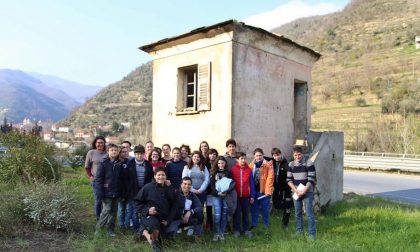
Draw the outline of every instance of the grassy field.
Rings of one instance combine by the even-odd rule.
[[[420,208],[415,206],[397,204],[385,200],[354,195],[345,195],[344,199],[317,216],[317,241],[309,241],[304,237],[294,238],[295,222],[292,216],[289,230],[283,230],[280,226],[280,212],[274,210],[271,216],[271,226],[268,234],[261,229],[257,228],[252,239],[248,239],[244,237],[237,238],[227,235],[224,242],[212,242],[210,233],[206,234],[202,242],[195,243],[183,234],[176,238],[176,242],[169,244],[165,242],[165,251],[420,251]],[[80,225],[72,232],[38,231],[27,228],[14,237],[0,238],[0,251],[150,251],[149,246],[145,240],[136,241],[131,234],[123,233],[117,229],[117,238],[94,237],[94,229],[95,223],[93,213],[91,190],[82,170],[70,170],[65,172],[65,178],[63,182],[78,188],[77,198],[82,204],[82,208],[78,209]]]

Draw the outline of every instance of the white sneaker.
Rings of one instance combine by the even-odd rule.
[[[187,234],[187,236],[192,236],[194,234],[194,230],[191,228],[192,229],[188,229]]]
[[[179,234],[183,233],[182,232],[182,228],[179,228],[176,233]]]
[[[213,238],[213,242],[214,240],[215,242],[219,240],[219,235],[215,234]]]

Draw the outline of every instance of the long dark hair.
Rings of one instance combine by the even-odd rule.
[[[221,160],[225,162],[225,170],[227,170],[227,160],[222,156],[218,156],[212,166],[210,172],[211,176],[214,176],[217,172],[219,169],[218,165],[218,161]]]
[[[210,147],[207,141],[202,141],[199,146],[199,149],[198,149],[201,155],[207,160],[208,158]],[[207,151],[208,152],[204,154],[201,150],[201,146],[202,144],[206,144],[208,149]]]
[[[106,140],[104,136],[96,136],[93,141],[91,145],[92,150],[93,149],[96,149],[96,144],[97,140],[102,140],[104,141],[104,145],[106,144]]]
[[[198,166],[199,166],[201,171],[204,171],[205,167],[204,162],[203,163],[204,159],[204,158],[199,151],[193,151],[191,155],[191,158],[188,163],[188,168],[192,170],[193,164],[194,166],[193,159],[192,157],[197,154],[198,156],[199,154],[200,160]]]

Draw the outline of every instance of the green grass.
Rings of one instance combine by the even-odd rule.
[[[303,251],[420,251],[420,207],[416,206],[398,204],[382,199],[353,195],[345,195],[345,199],[329,207],[317,216],[317,240],[312,242],[307,240],[305,236],[296,238],[293,236],[295,227],[294,216],[292,216],[289,230],[285,231],[281,227],[281,212],[276,210],[272,212],[270,220],[271,226],[268,234],[260,227],[255,230],[253,239],[248,239],[244,237],[237,238],[227,235],[225,241],[216,243],[211,241],[212,234],[207,233],[201,243],[195,243],[183,234],[170,244],[165,243],[165,251]],[[77,198],[82,202],[83,208],[79,210],[82,225],[76,230],[66,233],[39,231],[32,231],[36,233],[44,232],[55,237],[47,240],[42,244],[43,240],[39,239],[35,242],[25,236],[19,235],[14,238],[0,238],[0,245],[11,250],[28,251],[38,248],[60,247],[73,251],[151,251],[149,246],[145,240],[136,241],[131,234],[124,233],[117,229],[117,237],[111,239],[106,236],[94,237],[95,218],[93,213],[91,189],[88,181],[81,170],[67,170],[64,175],[64,183],[73,185],[79,188]]]

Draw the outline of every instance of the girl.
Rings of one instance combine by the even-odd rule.
[[[166,164],[166,163],[172,159],[171,154],[171,148],[169,144],[165,144],[163,145],[162,146],[162,150],[163,156],[161,161]]]
[[[165,164],[161,161],[161,154],[157,149],[153,149],[151,153],[149,155],[148,159],[152,166],[154,171],[155,171],[156,167],[165,167]]]
[[[197,150],[192,153],[192,157],[188,164],[184,168],[182,173],[182,177],[190,177],[192,180],[192,187],[191,191],[197,195],[203,205],[206,200],[206,190],[208,186],[209,182],[209,173],[205,166],[202,162],[203,159],[201,155]]]
[[[212,208],[213,196],[211,193],[211,188],[209,187],[207,191],[206,208],[206,230],[213,230],[213,210]],[[218,156],[218,153],[216,149],[211,148],[208,152],[208,158],[206,164],[206,166],[210,173],[210,171],[212,166],[217,162],[216,160]]]
[[[214,220],[214,236],[213,241],[224,240],[224,234],[226,227],[227,223],[228,209],[227,203],[225,200],[227,193],[234,189],[234,182],[230,179],[230,175],[227,170],[226,164],[227,164],[225,157],[219,156],[210,171],[211,175],[210,182],[211,192],[213,196]],[[229,178],[228,180],[221,180],[224,178]],[[222,185],[224,182],[225,186]]]
[[[175,190],[179,190],[183,176],[182,175],[184,167],[187,165],[187,162],[181,160],[181,153],[180,148],[176,147],[172,149],[172,154],[173,158],[172,160],[167,162],[166,165],[167,175],[168,179],[171,183]]]

